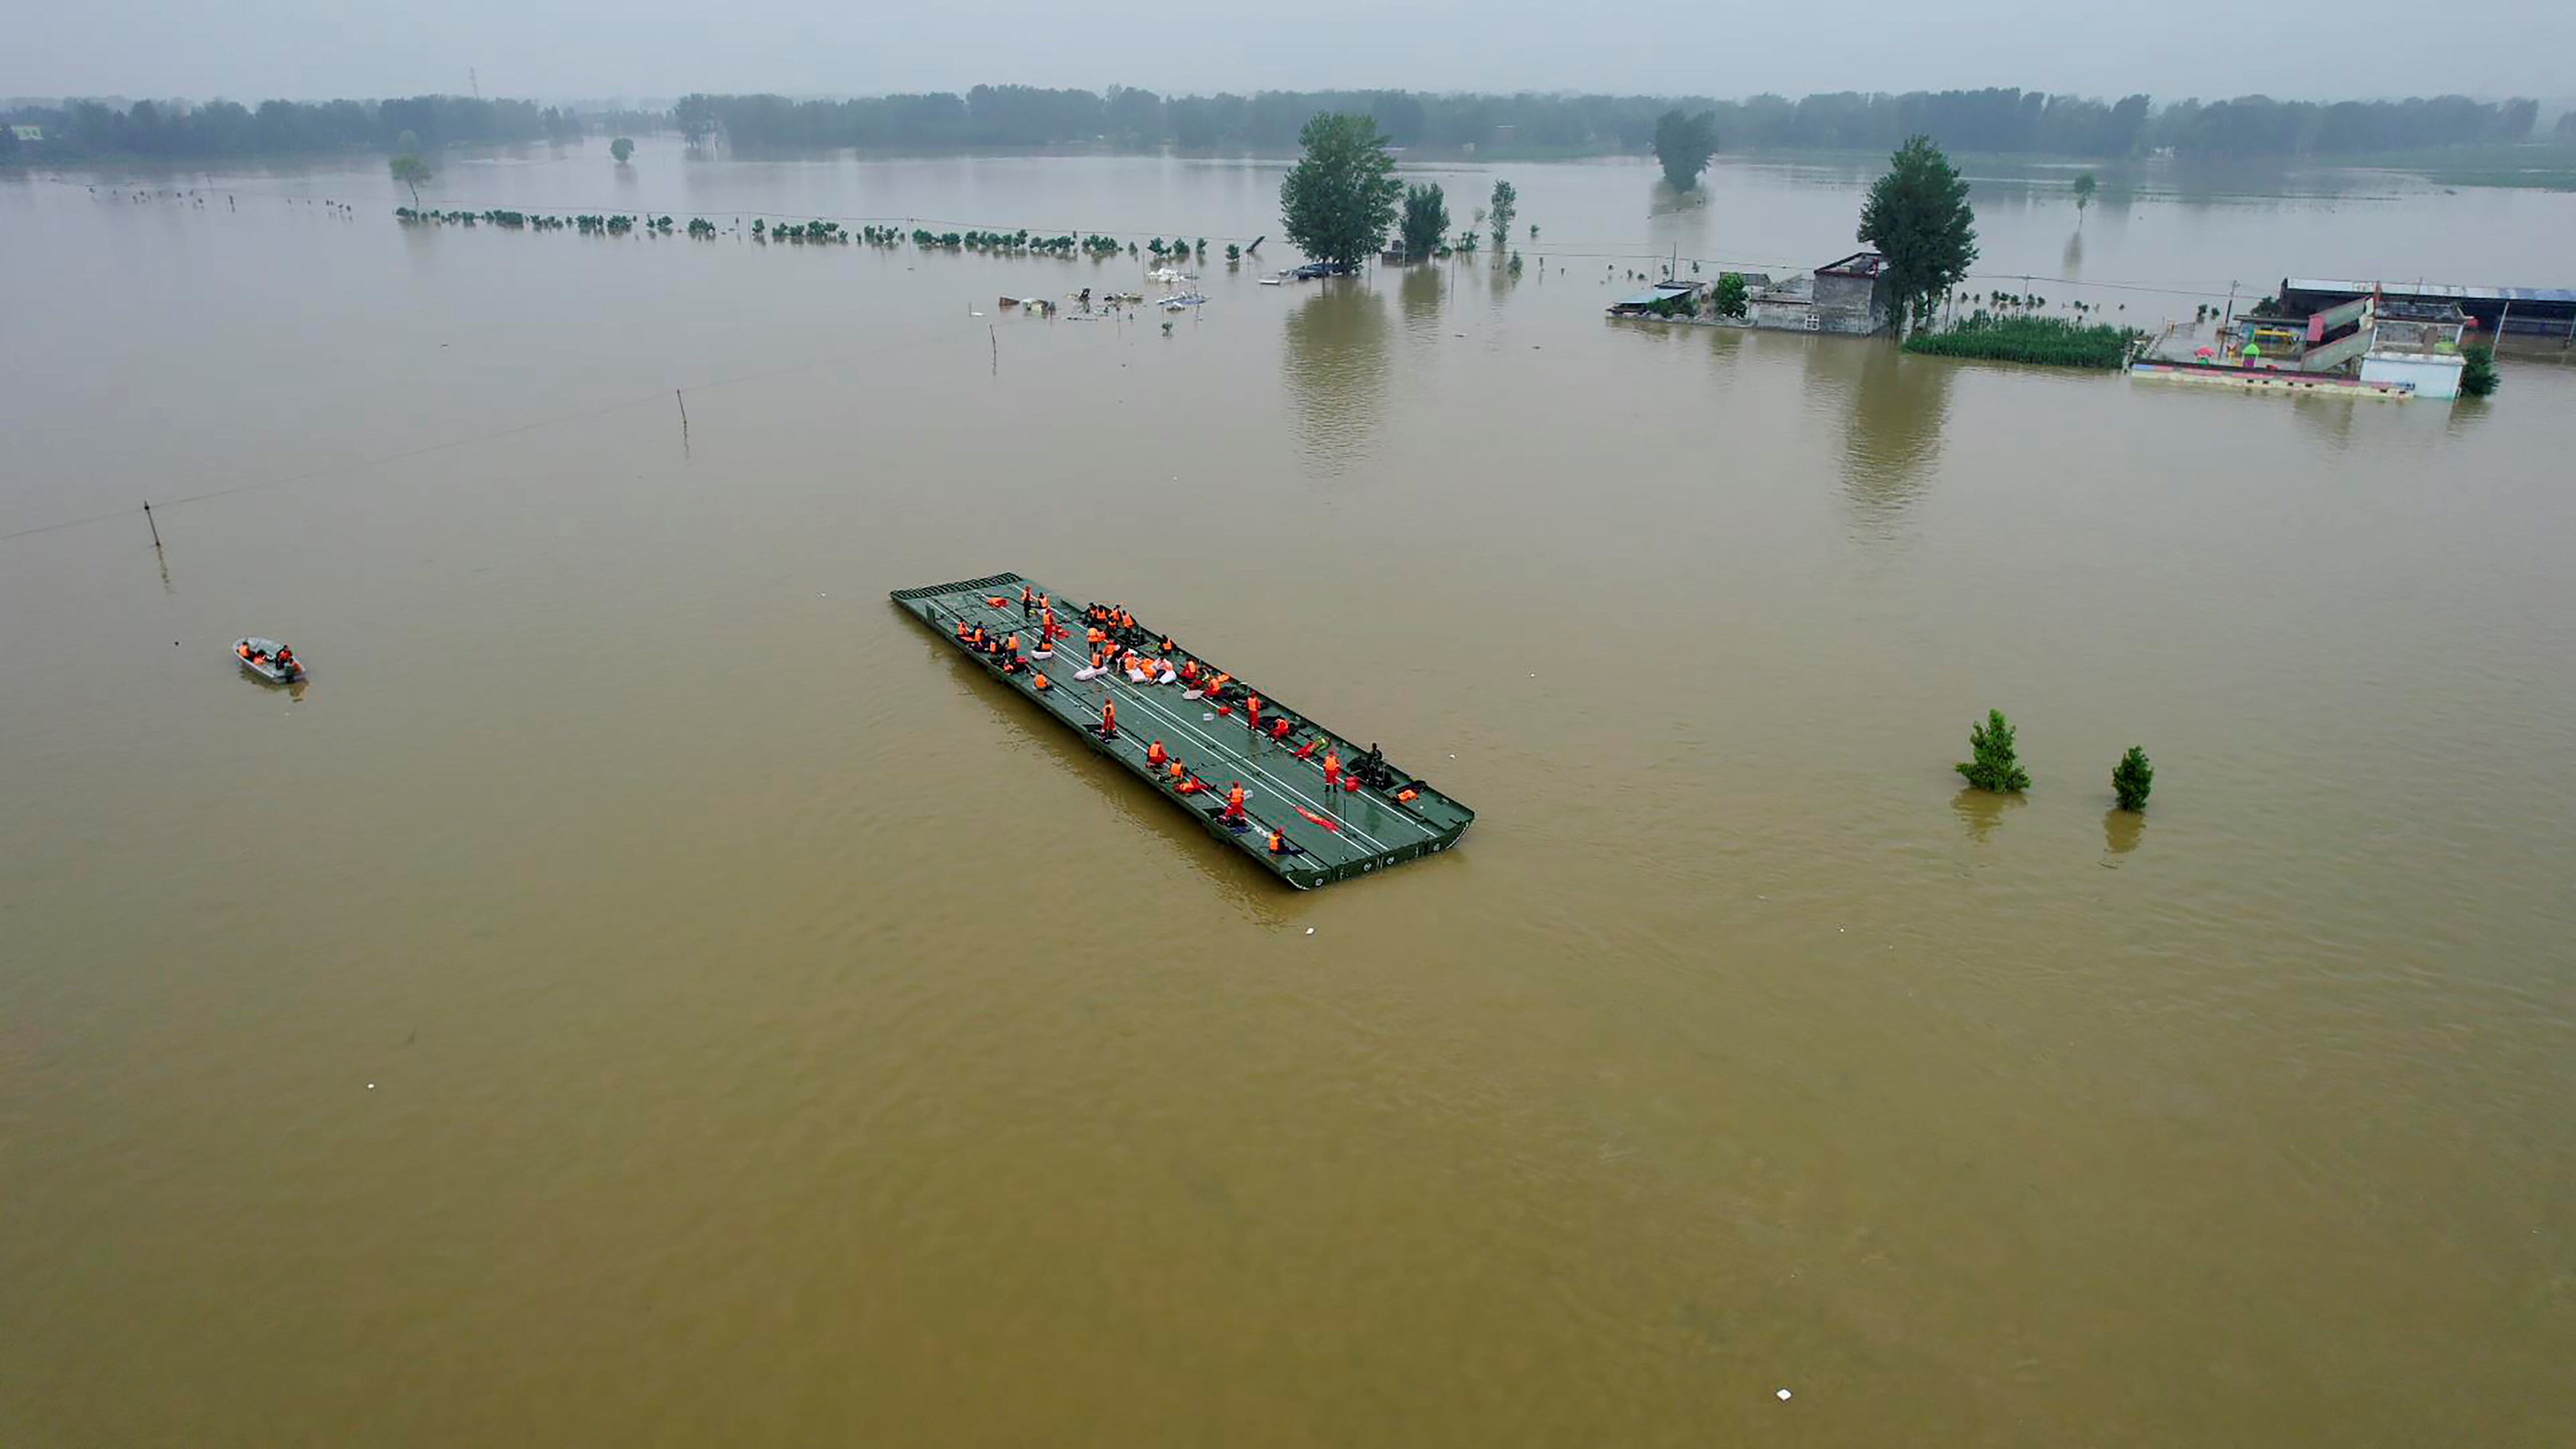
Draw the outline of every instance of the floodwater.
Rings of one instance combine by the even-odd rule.
[[[1507,167],[1540,234],[1517,281],[1486,262],[1271,289],[1211,258],[1199,315],[1034,322],[994,298],[1132,282],[1136,266],[396,226],[370,169],[181,178],[207,205],[75,176],[0,185],[0,1439],[7,1444],[2563,1445],[2576,1418],[2576,633],[2576,368],[2522,360],[2487,404],[2290,401],[1902,356],[1879,343],[1604,323],[1606,252],[1817,262],[1846,251],[1859,171],[1730,163],[1705,207],[1657,213],[1643,164]],[[884,601],[886,589],[1010,569],[1116,600],[1478,808],[1461,849],[1313,895],[1291,895],[1003,693]],[[2345,176],[2256,191],[2113,185],[2084,221],[2042,184],[1980,180],[1989,271],[2080,276],[2142,323],[2293,272],[2562,285],[2576,198]],[[692,162],[652,144],[621,174],[600,150],[450,163],[432,204],[885,217],[1225,238],[1272,230],[1276,166],[1139,159]],[[2009,804],[1960,794],[1950,764],[1989,705],[2015,718],[2034,790]],[[313,668],[300,697],[243,678],[225,646],[254,631],[291,640]],[[2158,764],[2145,817],[2112,812],[2106,772],[2132,742]]]

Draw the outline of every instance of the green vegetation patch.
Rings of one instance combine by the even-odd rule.
[[[2142,335],[2131,329],[2104,324],[2084,325],[2060,317],[1996,316],[1981,310],[1944,330],[1916,332],[1903,343],[1905,351],[1933,355],[2080,368],[2115,369],[2124,366],[2134,340]]]

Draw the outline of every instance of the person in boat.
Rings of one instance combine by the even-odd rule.
[[[1146,759],[1149,766],[1158,770],[1165,764],[1168,754],[1160,739],[1151,742],[1146,753]]]
[[[298,668],[290,645],[280,645],[274,660],[275,665],[281,672],[292,673]]]
[[[1292,723],[1290,719],[1283,717],[1274,720],[1270,730],[1270,738],[1274,741],[1284,741],[1292,731]]]
[[[1166,773],[1167,781],[1176,788],[1181,788],[1185,783],[1187,776],[1185,765],[1175,757],[1169,762]]]
[[[1035,608],[1035,595],[1032,588],[1024,583],[1020,591],[1020,605],[1024,621],[1033,616]]]
[[[1286,842],[1283,832],[1275,825],[1268,830],[1267,847],[1270,853],[1277,855],[1295,853],[1296,848]]]
[[[1328,790],[1337,784],[1342,773],[1342,762],[1337,751],[1328,749],[1325,754],[1322,768]]]
[[[1034,673],[1031,683],[1034,690],[1041,693],[1045,692],[1051,688],[1051,682],[1042,670]]]
[[[1245,791],[1239,782],[1231,782],[1222,818],[1229,822],[1240,822],[1244,816]]]
[[[1105,740],[1115,740],[1118,733],[1114,700],[1104,700],[1098,734]]]
[[[1261,727],[1260,716],[1262,702],[1258,694],[1248,694],[1245,704],[1247,727],[1256,734]]]

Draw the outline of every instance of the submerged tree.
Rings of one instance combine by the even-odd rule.
[[[1494,248],[1498,254],[1507,246],[1512,223],[1516,214],[1517,191],[1511,183],[1498,179],[1494,184],[1488,209],[1491,222]]]
[[[1718,147],[1715,111],[1703,111],[1691,117],[1676,109],[1664,113],[1656,122],[1652,146],[1668,183],[1677,193],[1693,190]]]
[[[2078,205],[2080,216],[2088,206],[2098,187],[2097,179],[2092,171],[2085,171],[2076,176],[2072,183],[2072,191]]]
[[[431,179],[431,168],[416,154],[405,153],[390,158],[388,163],[389,173],[395,181],[409,187],[415,208],[419,205],[418,185]]]
[[[1430,256],[1440,245],[1448,230],[1449,220],[1443,188],[1438,183],[1421,183],[1407,187],[1399,230],[1402,248],[1409,260],[1418,260]]]
[[[2120,809],[2141,812],[2150,792],[2154,773],[2152,765],[2140,746],[2132,745],[2111,771],[2111,778]]]
[[[1291,242],[1312,259],[1356,265],[1377,251],[1394,220],[1404,185],[1395,179],[1386,139],[1370,116],[1329,113],[1310,118],[1299,135],[1304,154],[1281,185],[1282,225]]]
[[[614,161],[619,164],[625,164],[634,152],[635,146],[631,139],[623,137],[613,139],[610,150]]]
[[[2460,385],[2461,392],[2467,396],[2484,398],[2495,392],[2500,384],[2500,377],[2494,364],[2492,346],[2473,345],[2461,349],[2464,361]]]
[[[1972,726],[1971,738],[1972,761],[1958,763],[1955,767],[1972,788],[2001,793],[2026,791],[2030,784],[2029,776],[2018,766],[2015,750],[2015,730],[2000,710],[1990,709],[1987,723]]]
[[[1856,234],[1886,257],[1903,324],[1918,327],[1929,322],[1939,299],[1963,278],[1979,254],[1966,182],[1930,138],[1917,134],[1893,154],[1889,171],[1871,185]]]

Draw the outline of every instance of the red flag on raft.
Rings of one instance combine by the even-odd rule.
[[[1299,805],[1296,812],[1311,822],[1321,826],[1329,831],[1338,832],[1341,828],[1339,823]]]

